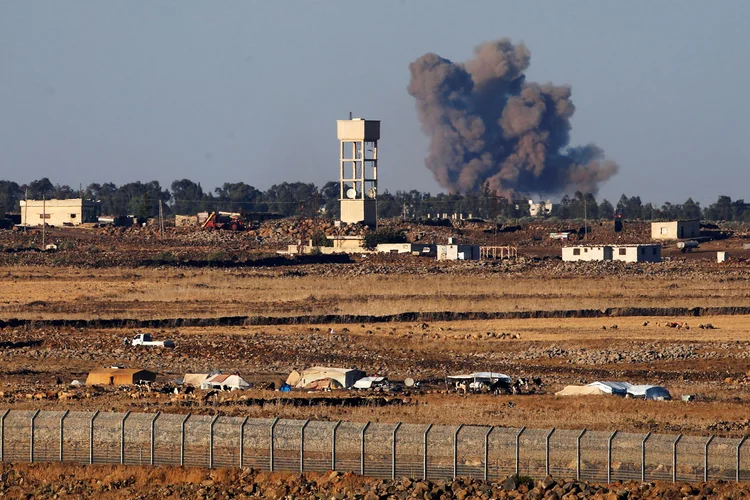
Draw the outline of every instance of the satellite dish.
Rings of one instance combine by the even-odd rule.
[[[377,192],[376,188],[374,187],[373,187],[369,189],[367,193],[367,196],[372,199],[376,198]]]
[[[351,199],[355,199],[357,195],[357,192],[355,188],[349,188],[346,192],[346,194],[347,198]]]
[[[406,378],[404,381],[404,385],[407,387],[413,387],[415,383],[413,379],[411,378]]]

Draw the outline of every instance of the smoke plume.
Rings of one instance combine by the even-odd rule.
[[[455,63],[434,53],[425,54],[410,64],[411,78],[408,91],[415,99],[423,131],[430,137],[430,148],[425,163],[441,186],[453,192],[476,193],[486,182],[491,190],[508,197],[539,193],[550,194],[573,190],[595,193],[600,185],[618,171],[617,164],[605,158],[602,150],[594,145],[569,147],[570,120],[575,110],[571,97],[571,87],[526,82],[524,72],[530,65],[530,52],[522,42],[515,45],[507,38],[477,46],[473,59],[463,63]]]

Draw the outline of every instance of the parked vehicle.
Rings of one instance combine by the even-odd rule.
[[[150,334],[138,334],[132,339],[131,344],[133,346],[150,346],[170,348],[174,348],[175,344],[173,340],[169,340],[159,341],[154,340]]]

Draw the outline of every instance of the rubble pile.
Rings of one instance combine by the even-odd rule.
[[[4,465],[0,466],[0,495],[11,497],[50,499],[71,496],[78,498],[96,498],[106,495],[111,497],[148,499],[181,498],[223,499],[228,498],[379,500],[403,499],[446,500],[515,499],[549,500],[591,498],[610,500],[653,498],[743,498],[750,494],[748,484],[721,481],[695,484],[658,482],[617,482],[607,485],[585,481],[557,480],[550,477],[537,481],[525,476],[512,476],[498,482],[490,482],[460,477],[454,480],[417,480],[404,477],[396,480],[383,480],[357,476],[352,473],[331,472],[318,474],[263,473],[248,469],[213,470],[160,467],[142,469],[120,466],[35,464]]]

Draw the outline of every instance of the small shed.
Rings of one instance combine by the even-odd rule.
[[[146,370],[136,369],[104,368],[92,370],[89,374],[86,380],[86,385],[128,385],[139,384],[156,381],[156,373]]]

